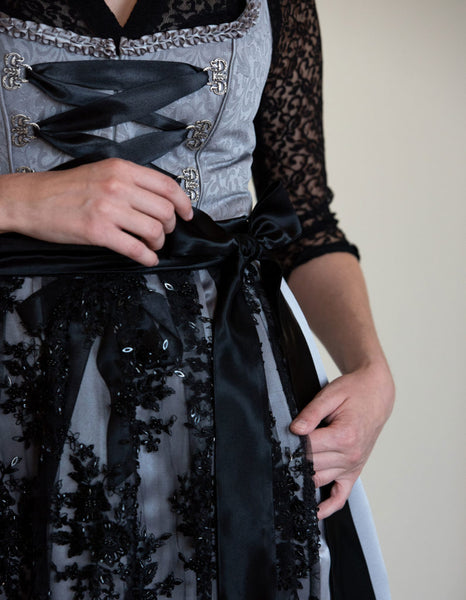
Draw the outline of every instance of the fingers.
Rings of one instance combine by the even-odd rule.
[[[290,426],[290,430],[297,435],[305,435],[310,433],[315,430],[318,425],[344,402],[345,396],[337,392],[330,384],[316,395],[308,405],[299,413]]]
[[[158,258],[155,252],[149,248],[146,244],[135,237],[116,228],[109,236],[105,246],[114,251],[129,257],[133,260],[142,264],[148,267],[156,266],[158,263]]]
[[[314,453],[307,458],[312,461],[314,470],[318,472],[324,471],[329,469],[341,471],[348,468],[348,466],[346,463],[344,455],[338,452],[323,452],[315,454]]]
[[[160,196],[150,193],[145,190],[138,190],[137,194],[129,187],[122,192],[125,196],[125,207],[128,211],[130,207],[132,210],[130,218],[136,215],[142,216],[145,220],[156,221],[160,223],[165,234],[171,233],[174,229],[176,224],[176,215],[174,205],[168,200]],[[135,231],[124,222],[119,224],[136,234],[142,235],[140,231]],[[124,218],[128,218],[127,214]]]
[[[323,452],[328,452],[333,451],[350,457],[356,461],[359,457],[353,456],[354,451],[360,446],[360,431],[358,431],[358,424],[351,422],[343,417],[336,417],[330,424],[316,429],[309,434],[309,440],[313,455]]]
[[[312,461],[314,472],[313,478],[316,488],[324,486],[332,482],[348,477],[353,478],[355,473],[360,473],[359,467],[353,465],[345,454],[340,452],[320,452],[307,458]]]
[[[319,471],[314,474],[313,479],[315,487],[318,488],[322,487],[336,481],[340,477],[342,476],[342,469],[326,469],[328,470]]]
[[[157,259],[154,250],[161,249],[165,241],[165,235],[173,231],[176,224],[176,212],[184,219],[190,219],[193,215],[191,204],[189,199],[177,183],[167,176],[152,170],[121,159],[109,159],[87,167],[93,171],[89,182],[85,236],[91,243],[107,247],[123,254],[147,266],[155,266]],[[135,243],[127,233],[139,238]],[[126,236],[116,236],[117,229]]]
[[[165,240],[165,229],[160,220],[155,219],[139,212],[134,211],[128,215],[120,215],[116,217],[115,223],[119,229],[126,231],[141,238],[151,250],[158,250],[163,247]]]
[[[349,496],[355,480],[349,480],[345,479],[340,481],[335,481],[330,490],[330,497],[319,504],[318,509],[318,517],[320,520],[328,517],[342,508],[345,504]]]
[[[114,168],[118,170],[122,168],[121,163],[125,163],[123,168],[128,169],[128,173],[134,183],[139,187],[169,201],[174,207],[176,213],[185,220],[192,219],[193,212],[190,200],[178,183],[170,177],[152,169],[117,159],[118,165],[110,165]]]
[[[192,215],[192,207],[189,199],[177,182],[165,175],[154,170],[119,159],[108,159],[95,164],[90,167],[95,173],[90,183],[95,185],[93,191],[98,197],[123,202],[137,210],[161,220],[167,233],[174,227],[174,213],[177,212],[183,219],[190,219]]]
[[[160,222],[163,228],[164,233],[169,234],[175,229],[176,221],[176,217],[175,208],[173,204],[167,200],[161,197],[155,197],[147,198],[147,193],[141,193],[137,199],[137,207],[139,211]]]

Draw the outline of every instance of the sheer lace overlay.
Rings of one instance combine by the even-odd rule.
[[[106,600],[176,598],[215,599],[216,560],[213,458],[214,450],[211,318],[204,301],[205,276],[166,272],[162,278],[131,275],[68,277],[65,287],[62,280],[6,278],[0,280],[0,325],[5,341],[0,352],[0,417],[3,439],[11,441],[0,449],[0,597],[14,600],[28,597]],[[289,600],[308,583],[316,555],[318,533],[311,467],[297,438],[289,446],[280,433],[290,420],[276,415],[270,419],[270,434],[273,447],[278,586]],[[106,366],[99,358],[101,348],[114,344],[118,349],[116,363]],[[260,303],[254,301],[258,328],[268,330]],[[43,303],[43,315],[29,314],[31,302]],[[252,273],[247,282],[252,299],[258,296]],[[147,314],[158,315],[148,331]],[[26,335],[18,329],[17,315],[21,315]],[[75,379],[83,375],[78,390]],[[116,423],[117,439],[112,435]]]

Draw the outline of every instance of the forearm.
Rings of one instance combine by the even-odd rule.
[[[15,230],[14,207],[15,183],[15,179],[19,175],[15,174],[9,174],[7,175],[0,175],[0,234]]]
[[[375,328],[370,309],[367,291],[362,271],[356,258],[348,253],[330,253],[312,260],[296,268],[291,274],[288,282],[300,305],[312,329],[327,349],[342,373],[349,373],[367,366],[378,366],[381,370],[389,373],[388,368]]]

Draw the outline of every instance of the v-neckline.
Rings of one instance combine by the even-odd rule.
[[[105,0],[97,0],[106,6],[105,7],[110,14],[112,19],[116,22],[116,26],[121,29],[121,32],[125,30],[132,20],[135,14],[138,9],[138,5],[140,5],[143,0],[136,0],[136,1],[130,13],[129,14],[127,19],[123,25],[121,25],[117,18],[117,17]]]
[[[128,7],[124,7],[124,3],[118,7],[118,11],[124,11],[126,18],[123,23],[119,20],[125,15],[121,14],[120,17],[110,5],[111,0],[104,0],[104,1],[110,9],[114,15],[117,21],[121,27],[124,27],[131,17],[131,15],[135,9],[137,4],[138,0],[131,0],[131,5],[132,3],[131,9],[128,5]],[[128,11],[129,7],[130,8],[129,13]]]
[[[148,22],[153,23],[157,23],[158,10],[160,3],[153,0],[137,0],[126,22],[123,26],[119,23],[115,15],[104,0],[74,0],[74,3],[84,17],[86,22],[96,36],[103,38],[112,38],[117,40],[124,36],[129,38],[140,37],[141,30],[146,27]]]
[[[116,17],[104,0],[70,0],[81,14],[83,18],[96,37],[105,38],[113,38],[117,44],[122,37],[130,39],[138,39],[157,30],[157,24],[161,23],[166,12],[166,4],[157,0],[137,0],[125,24],[121,26]],[[250,0],[243,0],[240,15],[246,10]],[[211,24],[223,23],[223,20],[214,19]]]

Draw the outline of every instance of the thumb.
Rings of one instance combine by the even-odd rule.
[[[336,392],[331,383],[324,387],[297,416],[292,422],[290,426],[291,432],[300,435],[306,435],[311,433],[321,422],[324,419],[337,409],[344,400],[344,396]]]

